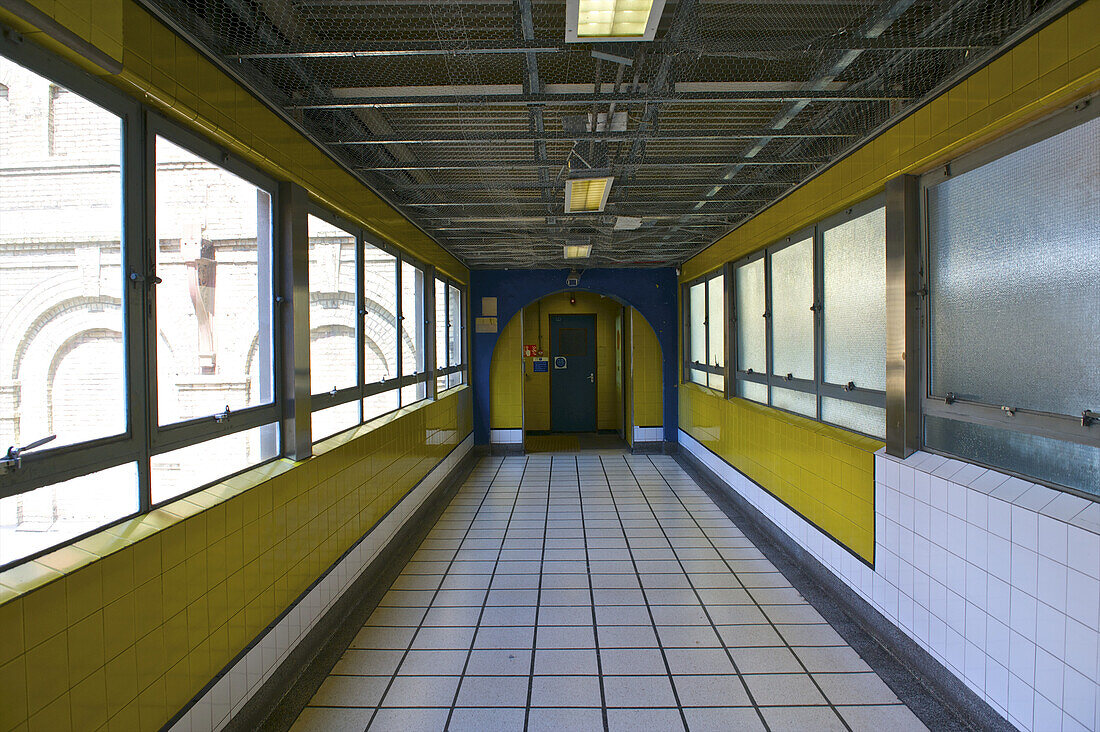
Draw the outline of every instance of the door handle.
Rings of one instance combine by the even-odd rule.
[[[589,381],[592,383],[594,383],[594,374],[592,373],[591,372],[588,376]]]

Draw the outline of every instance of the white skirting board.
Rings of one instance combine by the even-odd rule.
[[[875,454],[875,569],[866,565],[683,431],[679,431],[680,448],[688,451],[1015,726],[1025,731],[1100,730],[1100,523],[1100,503],[954,459],[919,451],[902,461],[880,451]]]
[[[491,443],[496,444],[524,444],[523,429],[491,429]]]
[[[272,627],[194,704],[190,710],[171,727],[171,732],[213,732],[223,729],[234,715],[239,712],[319,620],[354,582],[442,482],[473,448],[472,433],[425,476],[417,486],[407,495],[351,550]]]

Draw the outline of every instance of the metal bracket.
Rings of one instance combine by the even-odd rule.
[[[808,308],[813,312],[817,313],[823,311],[823,304],[816,302]]]
[[[130,280],[136,283],[145,283],[155,285],[160,284],[164,281],[154,274],[144,275],[137,272],[138,271],[131,270],[129,277]]]
[[[1005,415],[1010,417],[1014,415],[1016,411],[1016,407],[1006,406],[1001,406],[1001,410]]]
[[[843,387],[845,392],[849,392],[853,391],[856,387],[854,381],[849,381]]]
[[[214,415],[213,417],[216,422],[220,424],[227,423],[231,415],[230,407],[227,404],[223,412]]]
[[[953,404],[956,400],[956,395],[952,392],[948,392],[944,399],[945,404],[949,405]]]
[[[788,373],[784,378],[785,381],[792,381],[793,379],[793,373]]]
[[[1081,417],[1081,421],[1082,427],[1089,427],[1099,421],[1100,421],[1100,413],[1093,412],[1090,410],[1083,410]]]

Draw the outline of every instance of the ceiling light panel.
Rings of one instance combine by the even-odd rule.
[[[586,212],[596,212],[604,210],[614,177],[598,177],[596,178],[572,179],[566,181],[565,202],[565,213]]]
[[[563,246],[564,259],[586,259],[590,257],[592,248],[592,244],[567,244]]]
[[[567,0],[566,35],[567,42],[653,40],[666,0]]]

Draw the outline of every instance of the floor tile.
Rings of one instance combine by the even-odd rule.
[[[526,710],[522,708],[455,708],[447,728],[448,732],[486,732],[490,730],[523,730]]]
[[[410,650],[396,672],[401,675],[461,675],[467,660],[468,650]]]
[[[608,721],[608,729],[612,732],[638,732],[638,730],[660,730],[664,732],[672,732],[676,730],[685,730],[679,709],[609,709],[607,713]]]
[[[343,675],[392,675],[404,655],[404,651],[394,650],[364,650],[348,649],[341,657],[333,667],[332,673]]]
[[[370,732],[392,732],[397,729],[406,732],[438,732],[444,729],[449,712],[449,709],[415,708],[413,709],[379,709],[369,728]]]
[[[792,651],[784,647],[738,647],[729,649],[739,673],[748,674],[773,673],[802,673],[803,669],[795,655]]]
[[[605,675],[642,675],[667,674],[667,669],[661,650],[654,648],[611,649],[601,648],[599,653],[602,671]]]
[[[785,706],[763,708],[762,712],[772,732],[803,732],[807,730],[813,730],[823,732],[844,732],[846,727],[834,711],[827,706],[803,706],[797,707]]]
[[[847,646],[834,646],[830,647],[799,647],[792,649],[810,672],[853,672],[870,671],[871,669],[853,649]]]
[[[563,707],[567,706],[578,707],[601,707],[600,681],[598,676],[533,676],[531,687],[531,707]]]
[[[605,675],[603,684],[607,707],[634,708],[675,706],[675,699],[669,677],[665,675],[639,676],[619,676]]]
[[[310,705],[325,707],[358,707],[375,708],[382,697],[392,677],[388,676],[330,676],[326,678],[310,701]]]
[[[411,648],[415,650],[456,649],[468,649],[472,643],[476,627],[422,627],[414,638]]]
[[[665,648],[665,654],[671,674],[727,674],[735,672],[734,666],[725,648]]]
[[[597,674],[597,659],[595,650],[574,650],[540,649],[535,652],[535,661],[534,670],[535,674],[575,675],[580,674]]]
[[[723,675],[702,675],[674,676],[674,682],[681,705],[686,707],[693,706],[714,706],[720,704],[726,706],[748,706],[750,701],[744,685],[738,676],[730,674]]]
[[[684,715],[687,719],[689,732],[762,732],[766,729],[761,721],[758,713],[752,707],[735,707],[731,708],[714,707],[710,708],[685,708]]]
[[[597,629],[597,636],[600,648],[658,647],[657,636],[652,626],[634,626],[600,625]]]
[[[474,647],[479,649],[502,648],[512,648],[523,649],[532,647],[534,638],[534,628],[530,626],[501,626],[497,627],[480,627],[474,641]]]
[[[382,707],[451,707],[460,677],[456,676],[396,676],[389,690],[382,701]]]
[[[464,676],[460,685],[456,705],[467,707],[526,707],[530,677],[520,676],[468,676]]]
[[[360,630],[350,644],[348,648],[359,649],[397,649],[404,650],[411,644],[416,628],[404,627],[367,626]]]
[[[813,704],[825,704],[825,699],[813,684],[811,677],[807,674],[745,674],[743,677],[757,705],[766,706],[770,705]]]
[[[539,628],[535,645],[539,648],[595,648],[595,638],[592,626],[545,626]]]
[[[532,708],[529,713],[527,732],[556,732],[600,730],[603,728],[603,712],[599,709],[571,708]]]
[[[891,730],[891,732],[923,732],[927,729],[907,706],[901,704],[887,705],[842,706],[836,708],[840,714],[856,732],[864,730]]]
[[[316,708],[306,707],[301,713],[291,728],[291,732],[361,732],[366,728],[374,709],[344,709]]]
[[[899,702],[897,697],[876,673],[867,673],[834,673],[814,674],[815,679],[831,703],[850,705],[861,704],[891,704]]]

